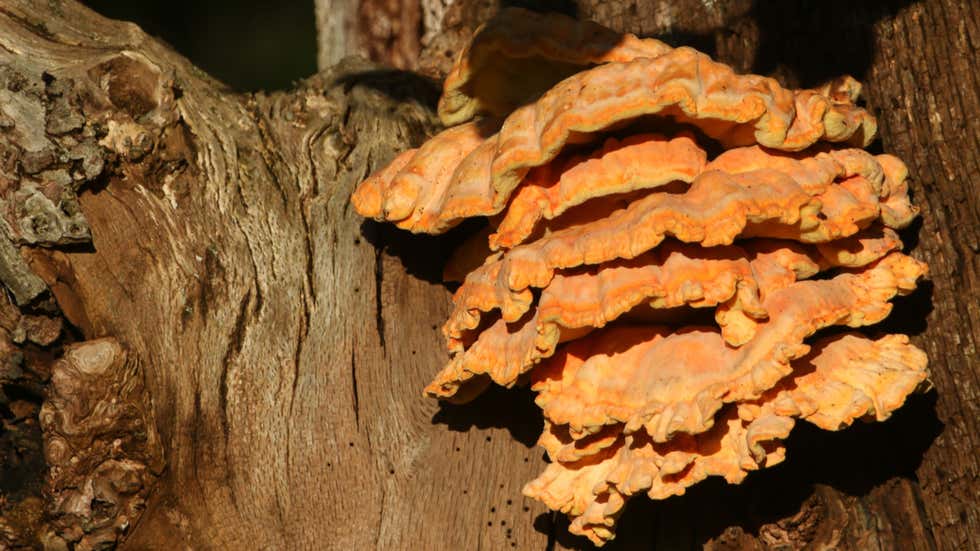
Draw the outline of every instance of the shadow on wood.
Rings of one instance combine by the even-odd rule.
[[[528,388],[506,389],[496,386],[492,386],[470,403],[459,405],[444,403],[432,419],[432,424],[445,424],[450,430],[464,432],[474,427],[482,429],[491,427],[506,428],[513,439],[530,448],[534,446],[543,429],[543,416],[541,410],[534,403],[534,394]]]

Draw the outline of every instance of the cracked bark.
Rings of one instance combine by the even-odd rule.
[[[54,467],[70,453],[81,467],[49,473],[44,503],[29,484],[6,493],[0,508],[0,537],[61,539],[145,549],[180,544],[195,548],[570,549],[587,545],[567,536],[562,518],[521,497],[519,488],[544,466],[533,444],[542,423],[528,391],[492,391],[469,406],[437,406],[418,391],[445,359],[438,327],[448,310],[448,291],[439,283],[441,262],[460,237],[418,238],[361,220],[349,209],[349,192],[366,174],[436,129],[431,109],[437,93],[428,79],[348,60],[280,94],[235,95],[130,24],[108,21],[70,1],[5,0],[0,6],[0,200],[13,188],[34,199],[0,209],[20,250],[0,258],[0,275],[25,309],[0,303],[0,347],[4,388],[37,388],[56,371],[62,382],[49,407],[87,412],[114,388],[126,388],[119,415],[80,421],[95,445],[79,445],[56,415],[42,422]],[[979,548],[976,343],[980,336],[977,301],[980,218],[976,207],[980,105],[974,72],[980,9],[950,1],[800,4],[684,1],[672,2],[544,2],[614,26],[697,46],[742,69],[774,73],[793,85],[809,85],[844,71],[865,78],[869,104],[881,120],[883,148],[907,159],[915,177],[913,192],[924,213],[922,226],[904,237],[933,268],[933,289],[899,301],[889,330],[911,332],[930,355],[937,393],[915,399],[889,423],[829,435],[805,430],[790,440],[787,464],[753,476],[740,488],[710,483],[661,504],[636,500],[621,520],[619,538],[607,548],[800,549],[804,548],[959,549]],[[416,66],[437,75],[468,32],[498,7],[491,0],[404,2],[418,7],[422,24],[386,27],[411,37],[385,37],[373,55],[410,66],[415,46],[423,50]],[[2,443],[32,415],[24,399],[1,403],[21,424],[5,421]],[[124,490],[88,495],[78,489],[88,480]],[[335,35],[329,61],[359,44]],[[72,328],[61,333],[49,293]],[[62,395],[83,382],[94,390],[86,396]],[[387,15],[396,2],[370,2]],[[19,224],[23,216],[46,224]]]

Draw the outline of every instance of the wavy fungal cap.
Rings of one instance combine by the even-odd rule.
[[[789,453],[782,444],[799,419],[830,431],[845,428],[857,419],[884,420],[914,391],[928,388],[927,358],[903,335],[865,335],[837,330],[875,325],[890,315],[893,297],[909,294],[928,273],[928,266],[906,254],[896,231],[909,225],[919,212],[909,199],[908,170],[899,158],[863,151],[876,132],[875,118],[855,104],[861,85],[847,76],[810,90],[789,90],[771,78],[741,74],[697,51],[613,31],[597,24],[510,8],[478,30],[446,79],[438,113],[448,128],[415,149],[402,152],[359,185],[351,199],[358,213],[418,233],[443,233],[467,218],[486,217],[489,225],[466,239],[444,270],[447,278],[462,282],[443,328],[450,359],[424,391],[427,396],[458,402],[469,401],[489,385],[530,385],[546,422],[539,442],[551,461],[542,474],[525,486],[524,493],[571,517],[570,530],[600,545],[614,537],[616,520],[631,496],[665,499],[712,475],[739,484],[749,472],[783,462]]]

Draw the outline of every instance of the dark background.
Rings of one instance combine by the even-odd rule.
[[[286,89],[293,82],[313,74],[316,70],[316,36],[313,0],[80,0],[84,4],[107,17],[134,22],[149,34],[167,42],[196,65],[233,88],[241,91]]]

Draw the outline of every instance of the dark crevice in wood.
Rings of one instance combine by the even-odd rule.
[[[300,199],[300,219],[303,229],[303,239],[305,251],[305,281],[307,288],[304,293],[304,305],[306,300],[307,293],[315,306],[317,299],[315,281],[315,273],[314,262],[315,256],[313,242],[308,216],[309,208],[309,199],[305,197]],[[309,319],[308,314],[305,318]]]
[[[243,103],[254,127],[258,131],[261,147],[260,154],[271,181],[276,188],[282,201],[282,207],[286,212],[290,211],[290,197],[294,195],[294,190],[286,190],[278,170],[288,170],[290,165],[282,158],[282,146],[269,131],[267,121],[260,111],[260,107],[254,95],[249,95]]]
[[[386,488],[382,485],[380,500],[380,507],[377,526],[374,539],[375,548],[378,549],[378,545],[380,541],[382,528],[384,523],[385,516],[386,496]]]
[[[219,406],[222,430],[225,438],[226,449],[230,448],[229,443],[228,396],[229,392],[227,381],[231,363],[240,353],[244,342],[244,337],[248,316],[248,307],[252,299],[252,293],[250,289],[240,301],[232,332],[229,336],[225,354],[222,360],[222,368],[219,380]]]
[[[355,356],[356,354],[356,346],[351,351],[350,367],[352,387],[353,406],[355,419],[355,426],[359,428],[360,426],[360,416],[359,397],[357,381],[357,369]]]
[[[375,327],[383,353],[387,354],[386,340],[385,335],[385,324],[383,308],[383,301],[382,297],[383,293],[384,266],[383,257],[383,248],[379,247],[375,253],[375,268],[374,272],[375,278]]]

